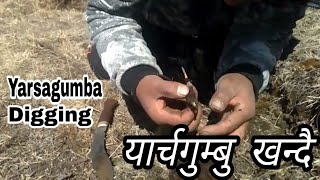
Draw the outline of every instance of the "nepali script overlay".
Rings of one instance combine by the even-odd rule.
[[[212,176],[217,179],[228,179],[233,175],[234,169],[232,162],[235,147],[239,145],[241,139],[237,136],[202,136],[188,135],[188,127],[184,125],[179,125],[174,127],[170,136],[125,136],[123,142],[124,146],[123,151],[123,157],[125,161],[133,165],[134,169],[151,169],[153,165],[156,156],[159,162],[166,165],[168,169],[172,169],[176,168],[178,175],[184,179],[194,179],[199,176],[201,169],[198,162],[207,163],[210,159],[213,163],[209,170]],[[312,127],[306,124],[300,124],[295,135],[277,136],[253,136],[251,140],[252,147],[250,151],[251,157],[257,166],[266,169],[280,169],[281,159],[288,161],[292,160],[294,164],[300,167],[306,172],[312,169],[313,156],[312,151],[313,147],[320,145],[320,137],[314,135]]]
[[[147,169],[151,169],[153,165],[155,156],[156,156],[159,162],[166,165],[168,169],[172,169],[176,168],[178,174],[183,178],[195,178],[199,176],[200,172],[200,167],[198,161],[199,160],[204,163],[210,160],[215,164],[209,170],[212,176],[216,178],[230,178],[234,172],[234,168],[232,164],[232,158],[235,147],[239,145],[241,139],[237,136],[195,136],[187,135],[188,131],[188,127],[184,125],[179,125],[174,127],[171,136],[126,136],[124,139],[123,157],[128,163],[133,164],[134,169],[139,169],[143,168]],[[181,164],[177,166],[178,161],[185,162],[185,164]]]
[[[292,160],[294,164],[300,167],[305,171],[308,171],[312,169],[313,156],[312,152],[313,146],[318,146],[320,140],[319,136],[314,136],[311,126],[305,124],[301,124],[298,128],[298,130],[294,136],[254,136],[251,143],[252,147],[250,153],[253,160],[259,167],[266,169],[280,169],[281,158],[286,161]]]

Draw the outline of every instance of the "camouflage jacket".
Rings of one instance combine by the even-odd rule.
[[[147,65],[152,67],[161,74],[162,72],[141,34],[141,27],[134,17],[141,16],[151,23],[162,28],[185,35],[198,36],[202,16],[197,15],[203,11],[210,11],[206,18],[214,21],[215,17],[219,15],[219,8],[224,0],[131,0],[89,0],[86,13],[86,20],[88,24],[92,42],[96,44],[96,48],[101,60],[103,66],[115,86],[125,94],[128,94],[121,85],[121,80],[125,72],[134,67],[141,65]],[[305,3],[299,0],[256,0],[234,8],[234,16],[230,31],[225,41],[223,51],[217,69],[217,77],[221,76],[233,67],[244,64],[248,64],[258,68],[260,73],[261,83],[255,84],[260,92],[265,89],[269,80],[269,75],[275,65],[291,35],[293,29],[296,25],[296,21],[304,16],[305,10]]]

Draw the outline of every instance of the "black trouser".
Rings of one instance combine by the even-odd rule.
[[[214,90],[214,72],[218,62],[223,47],[223,43],[228,31],[228,27],[222,28],[220,26],[219,30],[209,29],[201,35],[196,38],[194,37],[190,37],[182,36],[176,33],[170,32],[158,27],[152,25],[144,21],[140,21],[139,23],[142,27],[142,32],[144,39],[147,43],[148,47],[157,60],[158,64],[162,70],[165,76],[176,81],[181,82],[183,81],[183,75],[180,66],[183,66],[186,70],[189,77],[199,92],[199,100],[203,103],[207,104]],[[99,79],[105,79],[109,80],[109,76],[102,66],[101,61],[94,45],[92,45],[91,52],[88,56],[89,63],[92,70]]]
[[[199,36],[198,38],[190,37],[186,37],[167,31],[144,22],[141,23],[143,36],[150,50],[156,59],[165,76],[175,81],[183,82],[184,78],[181,68],[183,66],[192,82],[198,90],[198,98],[201,103],[208,104],[214,91],[214,72],[220,56],[223,46],[224,39],[228,32],[227,28],[218,30],[208,29],[208,35]],[[156,133],[165,134],[169,134],[172,127],[166,127],[162,128],[156,125],[139,105],[137,106],[136,101],[129,97],[123,96],[129,112],[135,121],[141,128],[145,128]],[[109,80],[109,76],[102,66],[100,59],[94,44],[91,48],[91,53],[88,54],[88,58],[90,66],[97,78]],[[216,120],[211,113],[209,117],[211,123],[215,123]]]

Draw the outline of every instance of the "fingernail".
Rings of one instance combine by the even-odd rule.
[[[215,110],[222,111],[223,109],[223,103],[219,100],[216,99],[211,102],[211,107],[215,109]]]
[[[179,96],[186,96],[189,92],[189,88],[186,86],[182,85],[178,87],[177,92]]]

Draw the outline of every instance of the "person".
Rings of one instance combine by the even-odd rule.
[[[190,131],[198,130],[199,135],[237,135],[243,138],[246,134],[249,120],[255,116],[255,106],[261,92],[266,89],[272,72],[283,50],[288,44],[297,21],[305,15],[306,2],[302,0],[177,0],[89,0],[86,12],[86,21],[90,30],[91,48],[89,56],[90,66],[99,78],[111,80],[112,84],[125,95],[136,99],[147,114],[157,124],[166,124],[170,125],[185,124],[189,126]],[[193,80],[198,97],[209,97],[207,103],[211,110],[219,115],[219,122],[212,124],[200,125],[202,109],[200,105],[196,114],[187,106],[182,109],[176,109],[168,105],[170,100],[181,100],[189,93],[190,89],[178,79],[174,79],[174,73],[181,72],[180,66],[184,67]],[[168,79],[161,75],[166,75]]]

